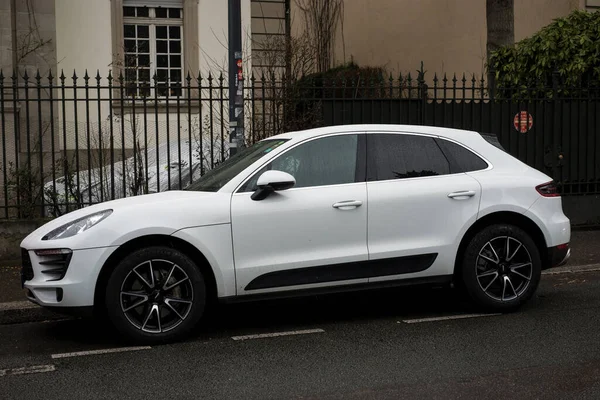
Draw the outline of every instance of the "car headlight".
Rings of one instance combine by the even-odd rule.
[[[75,220],[55,229],[43,237],[42,240],[51,240],[62,239],[74,236],[89,229],[109,216],[114,210],[109,209],[92,214]]]

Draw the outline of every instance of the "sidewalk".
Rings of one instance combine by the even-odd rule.
[[[575,270],[579,267],[594,265],[600,266],[600,230],[591,230],[589,231],[576,231],[572,232],[571,248],[571,257],[565,268]],[[26,300],[25,293],[20,284],[20,266],[16,265],[10,266],[0,266],[0,315],[2,312],[3,307],[13,309],[26,307]],[[35,308],[40,308],[32,305]]]

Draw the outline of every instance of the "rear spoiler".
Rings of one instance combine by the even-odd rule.
[[[500,149],[504,151],[506,151],[498,140],[497,135],[489,133],[481,133],[480,135],[489,143]]]

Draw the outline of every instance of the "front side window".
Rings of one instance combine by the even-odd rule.
[[[240,173],[249,166],[287,141],[283,139],[275,140],[266,140],[258,142],[251,146],[243,149],[214,168],[206,173],[197,181],[188,186],[185,190],[196,191],[216,192]]]
[[[434,138],[424,136],[400,134],[368,134],[367,139],[367,180],[373,181],[389,180],[450,174],[450,165]]]
[[[183,57],[182,37],[183,25],[183,10],[179,8],[151,7],[139,7],[125,6],[123,10],[124,32],[124,45],[125,83],[128,96],[156,97],[177,96],[182,95]],[[155,86],[154,76],[156,76],[156,89],[150,89]]]
[[[257,190],[256,183],[261,174],[268,170],[277,170],[289,173],[296,179],[296,188],[355,183],[359,178],[360,173],[357,161],[359,135],[341,135],[316,139],[300,145],[282,154],[259,171],[242,187],[241,192],[251,192]]]

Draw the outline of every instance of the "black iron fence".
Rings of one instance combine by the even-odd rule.
[[[181,82],[129,82],[124,77],[77,75],[7,75],[0,73],[1,185],[0,192],[0,218],[53,217],[74,209],[115,198],[184,188],[228,156],[228,98],[227,83],[223,76],[188,77]],[[414,124],[460,128],[495,134],[510,154],[555,178],[564,195],[599,194],[600,188],[600,88],[563,86],[556,78],[550,87],[497,89],[491,94],[483,80],[464,76],[426,80],[422,72],[415,80],[411,76],[385,77],[302,78],[294,81],[265,77],[247,79],[245,97],[246,135],[248,143],[282,132],[321,126],[360,123]]]

